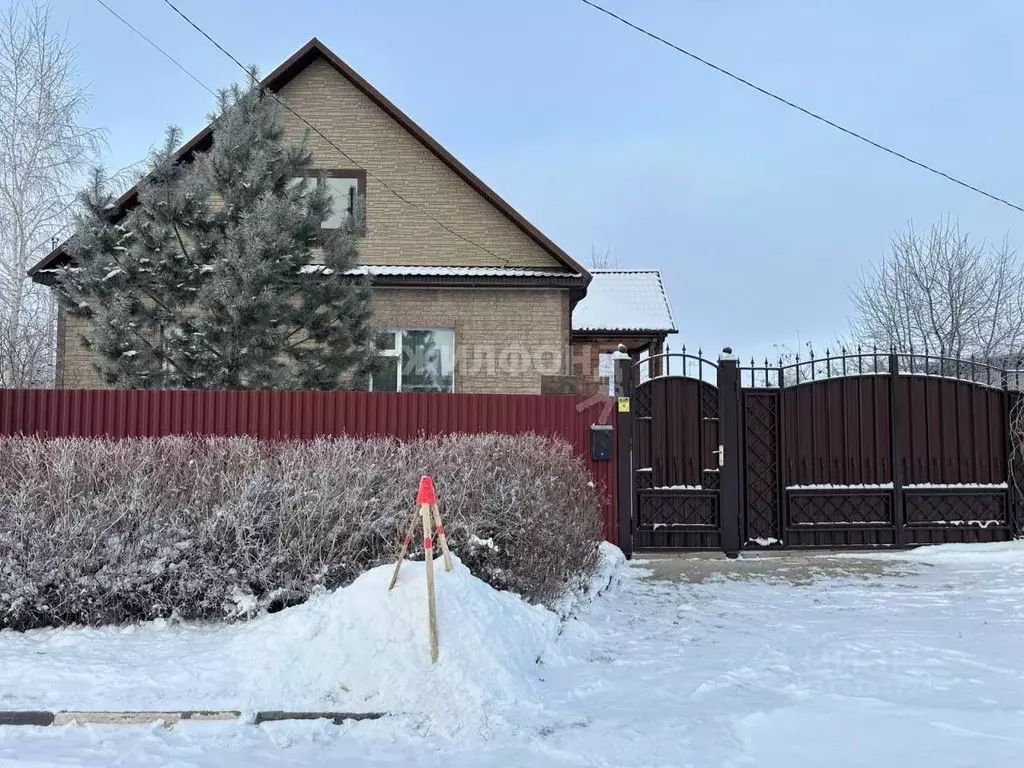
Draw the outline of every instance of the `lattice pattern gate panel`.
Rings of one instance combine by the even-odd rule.
[[[779,414],[779,392],[775,390],[745,391],[743,397],[744,412],[745,508],[746,545],[763,546],[779,545],[783,541],[780,517],[780,472],[778,434]]]
[[[1011,538],[1007,490],[984,491],[965,488],[946,487],[948,488],[909,489],[905,492],[906,540],[907,545],[964,542],[1002,541]]]
[[[786,491],[786,502],[784,538],[786,547],[808,547],[837,548],[891,546],[896,543],[895,528],[893,521],[893,491],[877,490],[863,491],[834,489],[810,491]]]
[[[712,549],[721,547],[719,493],[712,490],[685,490],[665,489],[661,490],[643,490],[638,493],[637,526],[634,533],[634,547],[639,548],[665,548]]]

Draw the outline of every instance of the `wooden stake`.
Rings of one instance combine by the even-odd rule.
[[[420,504],[424,542],[428,606],[428,626],[430,649],[432,664],[438,660],[438,635],[434,583],[432,533],[432,516],[429,503]]]
[[[404,538],[397,558],[393,576],[389,585],[388,591],[392,590],[396,584],[400,568],[411,542],[411,538],[415,530],[418,514],[414,512],[410,521],[410,525]]]
[[[445,570],[450,573],[453,569],[453,565],[449,548],[448,547],[444,530],[436,503],[431,505],[436,534],[440,544],[443,554]]]

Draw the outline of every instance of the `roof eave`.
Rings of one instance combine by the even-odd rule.
[[[575,290],[583,290],[586,284],[583,275],[573,275],[567,274],[563,276],[546,276],[542,277],[487,275],[373,275],[369,278],[372,285],[378,287],[461,287],[484,288],[547,288]]]
[[[642,336],[665,336],[678,333],[678,329],[605,329],[586,328],[582,329],[572,329],[571,333],[575,336],[583,337],[602,338],[624,338]]]
[[[585,290],[586,283],[583,275],[568,274],[562,275],[528,276],[524,275],[368,275],[369,283],[376,287],[456,287],[479,288],[540,288],[568,290],[572,293]],[[38,269],[32,276],[36,282],[50,286],[55,282],[56,268]],[[353,274],[354,278],[362,276]]]

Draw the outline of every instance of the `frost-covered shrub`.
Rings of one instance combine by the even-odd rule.
[[[415,441],[338,439],[274,442],[243,438],[58,439],[0,438],[0,626],[20,629],[73,623],[98,624],[176,616],[186,620],[240,617],[300,602],[316,589],[345,585],[366,569],[391,560],[412,513],[420,475],[433,475],[450,544],[475,574],[497,587],[515,591],[536,602],[551,602],[594,568],[600,525],[597,495],[586,469],[566,444],[538,436],[449,435]]]

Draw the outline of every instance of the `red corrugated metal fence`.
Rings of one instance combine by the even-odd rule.
[[[195,391],[175,390],[0,390],[0,435],[35,435],[47,437],[125,437],[188,434],[229,436],[248,435],[268,439],[306,439],[324,435],[391,436],[402,439],[452,432],[519,434],[530,432],[564,438],[587,464],[602,495],[605,537],[616,543],[616,456],[610,461],[592,461],[589,456],[591,424],[611,424],[612,400],[607,398],[548,395],[334,392]]]

